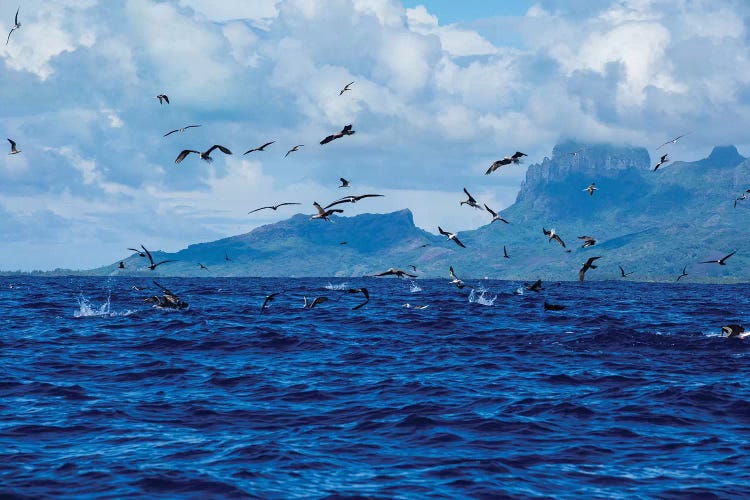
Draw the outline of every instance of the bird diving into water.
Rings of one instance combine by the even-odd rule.
[[[175,161],[176,164],[178,164],[184,160],[190,153],[195,153],[199,155],[201,159],[210,163],[214,160],[210,155],[215,149],[219,149],[223,154],[231,155],[232,153],[229,149],[223,146],[219,145],[214,145],[204,152],[193,150],[183,150],[178,156]]]
[[[172,130],[163,135],[163,137],[166,137],[174,133],[178,132],[183,133],[186,129],[193,128],[201,127],[201,125],[189,125],[187,126]]]
[[[457,234],[442,230],[442,229],[439,225],[438,227],[439,233],[447,237],[448,240],[452,240],[459,246],[463,248],[466,248],[464,244],[457,238]]]
[[[10,37],[13,32],[21,27],[21,23],[18,20],[18,15],[20,10],[20,6],[16,11],[14,25],[10,31],[7,38],[6,42],[6,46],[9,42]]]
[[[326,144],[332,141],[346,136],[355,134],[355,132],[352,128],[352,124],[346,124],[340,132],[329,135],[319,142],[322,145]]]
[[[286,203],[281,203],[276,205],[268,206],[261,207],[248,212],[248,214],[256,212],[262,210],[267,209],[271,209],[275,211],[280,207],[282,206],[291,205],[299,205],[302,203],[296,202],[284,202]]]
[[[703,263],[716,263],[723,266],[726,265],[725,261],[735,254],[736,250],[720,259],[706,261],[700,262]]]
[[[243,155],[250,154],[248,153],[259,151],[264,151],[266,147],[276,142],[274,141],[270,141],[258,147],[247,150]]]
[[[507,156],[500,160],[494,162],[488,169],[485,173],[485,175],[489,175],[502,166],[510,164],[519,164],[523,156],[527,156],[526,154],[519,151],[517,151],[511,156]]]
[[[453,280],[449,283],[455,285],[458,289],[462,288],[466,285],[465,284],[462,280],[457,277],[452,266],[450,266],[449,269],[449,275],[452,279]]]
[[[16,142],[8,138],[9,139],[7,139],[10,144],[11,148],[9,155],[12,155],[17,154],[22,152],[16,148]]]

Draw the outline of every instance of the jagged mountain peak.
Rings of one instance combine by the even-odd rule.
[[[700,166],[727,167],[734,167],[743,162],[746,158],[739,154],[737,148],[733,145],[729,145],[725,146],[718,146],[714,147],[709,156],[706,158],[695,163]]]

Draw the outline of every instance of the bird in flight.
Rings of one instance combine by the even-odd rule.
[[[700,263],[717,263],[720,265],[726,265],[725,262],[729,258],[736,253],[736,250],[720,259],[716,260],[714,260],[704,261]]]
[[[229,155],[233,154],[229,149],[223,146],[219,145],[214,145],[204,152],[193,150],[183,150],[178,156],[174,162],[178,164],[182,161],[191,153],[195,153],[200,155],[201,159],[208,162],[212,162],[214,160],[209,155],[216,149],[218,149],[225,154]]]
[[[355,203],[360,200],[364,198],[371,197],[382,197],[385,195],[379,194],[366,194],[364,195],[350,196],[344,197],[340,199],[333,202],[325,207],[323,208],[327,209],[332,206],[342,203]]]
[[[582,246],[582,248],[586,248],[592,246],[596,244],[596,240],[593,238],[589,236],[583,235],[585,236],[579,236],[578,239],[580,239],[584,240],[584,242]]]
[[[568,154],[575,157],[587,149],[586,147],[568,153]]]
[[[491,209],[485,204],[484,205],[485,209],[491,214],[493,218],[492,217],[491,223],[493,223],[496,221],[501,221],[507,224],[509,224],[510,223],[501,216],[503,215],[500,215]]]
[[[134,248],[129,248],[127,249],[136,252],[140,257],[144,257],[145,258],[147,256],[145,252]]]
[[[618,266],[621,273],[621,278],[625,278],[627,276],[634,273],[635,272],[628,272],[627,274],[621,266]]]
[[[281,203],[276,205],[268,206],[261,207],[248,212],[248,214],[256,212],[265,209],[271,209],[275,211],[280,207],[282,206],[289,205],[298,205],[302,203],[294,202],[284,202],[286,203]]]
[[[171,104],[170,103],[168,96],[165,94],[160,94],[154,97],[159,100],[160,104],[164,104],[163,103],[164,100],[167,104]]]
[[[328,143],[336,139],[342,138],[342,137],[355,134],[355,132],[352,128],[352,124],[346,124],[340,132],[333,134],[329,135],[319,142],[323,145]]]
[[[526,154],[519,151],[517,151],[511,156],[507,156],[500,160],[494,162],[488,169],[485,173],[485,175],[489,175],[502,166],[510,164],[518,164],[523,156],[527,156]]]
[[[589,269],[595,269],[598,267],[592,263],[602,257],[597,256],[595,257],[591,257],[584,263],[579,271],[579,281],[583,282],[585,273]]]
[[[668,154],[663,154],[665,155],[662,155],[659,161],[655,166],[653,170],[654,171],[655,171],[662,165],[670,161],[668,158]]]
[[[141,247],[145,253],[150,262],[150,264],[148,268],[153,271],[158,266],[165,263],[171,262],[175,262],[175,260],[166,260],[155,263],[150,252],[142,245],[141,246]]]
[[[120,261],[118,267],[120,269],[125,269],[125,265],[124,261]]]
[[[544,228],[543,229],[543,233],[547,236],[549,237],[548,242],[551,242],[554,238],[563,248],[567,247],[563,241],[556,232],[554,228],[550,230],[549,231]]]
[[[231,259],[226,251],[225,252],[225,261],[229,262],[230,260],[231,262]]]
[[[313,202],[313,206],[317,209],[318,213],[311,216],[311,219],[322,219],[327,221],[332,222],[329,218],[331,214],[338,213],[343,213],[343,210],[339,209],[325,209],[318,204],[317,202]]]
[[[295,145],[294,147],[287,151],[287,152],[284,157],[286,158],[290,153],[295,152],[299,150],[299,148],[305,146],[302,144],[298,144],[300,145]]]
[[[739,197],[734,200],[734,208],[736,208],[737,202],[746,200],[748,197],[748,193],[750,193],[750,189],[748,189]]]
[[[6,42],[6,46],[9,42],[10,37],[13,32],[21,27],[21,23],[19,23],[18,18],[18,14],[20,10],[20,6],[16,11],[14,25],[10,31],[7,38]]]
[[[204,270],[208,270],[208,268],[204,265],[202,263],[198,263],[199,267]]]
[[[655,149],[658,150],[664,146],[675,143],[680,139],[690,134],[692,132],[688,132],[688,133],[678,136],[662,144]]]
[[[354,288],[348,289],[343,292],[341,296],[344,294],[353,294],[362,293],[365,298],[363,302],[353,307],[351,310],[357,310],[361,308],[369,302],[369,293],[367,288],[362,287],[360,288]]]
[[[276,292],[266,296],[264,301],[261,307],[260,313],[263,313],[264,311],[267,307],[270,302],[274,300],[276,296],[283,292]]]
[[[247,150],[243,155],[249,154],[249,153],[257,151],[264,151],[266,147],[274,143],[275,143],[275,141],[271,141],[264,144],[258,147]]]
[[[587,188],[583,189],[583,191],[588,191],[590,196],[593,196],[594,192],[595,191],[599,189],[595,187],[595,183],[591,183]]]
[[[342,177],[341,179],[340,177],[341,186],[340,184],[339,188],[346,188],[350,187],[350,182]]]
[[[20,149],[19,151],[18,149],[17,151],[16,142],[8,138],[9,139],[7,139],[10,144],[11,148],[11,150],[9,154],[10,155],[21,153]]]
[[[684,266],[683,270],[681,275],[680,275],[676,278],[676,282],[677,282],[683,277],[688,275],[688,273],[686,273],[686,267],[688,266]]]
[[[416,278],[417,276],[402,270],[394,268],[390,268],[383,272],[372,275],[374,277],[378,277],[385,276],[394,275],[400,278],[402,278],[405,276]]]
[[[503,249],[503,257],[506,258],[510,258],[510,257],[507,252],[506,247],[504,244]]]
[[[200,125],[189,125],[184,127],[172,130],[163,135],[163,137],[166,137],[174,133],[179,132],[181,133],[190,128],[196,128],[202,126]]]
[[[341,89],[339,94],[340,96],[347,91],[349,91],[352,89],[349,87],[355,83],[354,81],[351,82],[345,85],[343,89]]]
[[[468,197],[467,200],[460,202],[460,205],[467,204],[467,205],[481,210],[481,208],[477,202],[467,190],[464,186],[463,190]]]
[[[450,266],[449,270],[449,274],[452,279],[453,280],[449,283],[455,285],[459,288],[459,289],[464,287],[465,283],[455,275],[454,270],[452,266]]]
[[[317,305],[328,301],[329,300],[327,297],[323,296],[317,297],[310,302],[308,303],[307,297],[303,296],[304,303],[303,308],[312,309],[317,306]]]
[[[464,244],[458,239],[456,233],[451,233],[447,231],[442,230],[442,229],[439,225],[438,227],[439,233],[447,237],[448,240],[452,240],[458,245],[461,247],[466,248]]]

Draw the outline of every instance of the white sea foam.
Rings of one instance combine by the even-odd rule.
[[[111,311],[110,297],[108,296],[106,301],[100,306],[98,308],[92,305],[88,299],[81,294],[77,300],[79,306],[78,310],[74,312],[74,317],[78,318],[85,317],[103,317],[126,316],[134,313],[134,310],[128,310],[117,312]]]
[[[490,298],[487,290],[480,286],[476,289],[472,289],[469,295],[469,303],[476,303],[482,305],[488,306],[492,306],[497,298],[497,295],[495,295]]]
[[[333,284],[329,282],[324,288],[328,290],[346,290],[348,287],[348,283],[345,282],[337,284]]]
[[[422,291],[422,288],[418,285],[417,285],[415,281],[411,281],[410,290],[409,288],[410,293],[417,293]]]

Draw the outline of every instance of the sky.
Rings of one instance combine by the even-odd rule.
[[[0,49],[0,134],[17,142],[20,155],[0,154],[0,270],[89,269],[114,262],[130,254],[128,246],[177,251],[190,244],[232,236],[301,213],[313,213],[312,201],[326,204],[346,194],[385,194],[345,206],[345,216],[366,212],[385,213],[410,207],[417,225],[436,234],[438,224],[453,232],[488,224],[488,214],[458,206],[465,188],[495,210],[513,204],[528,165],[542,161],[557,143],[568,140],[646,146],[654,158],[656,145],[690,131],[674,150],[674,160],[695,160],[707,156],[714,145],[735,144],[745,156],[750,152],[750,74],[748,32],[750,3],[743,0],[526,0],[457,2],[446,0],[176,0],[170,1],[20,0],[20,27]],[[232,149],[232,156],[215,151],[211,165],[192,154],[178,165],[173,161],[182,149],[206,150],[215,143]],[[525,163],[483,175],[489,164],[518,150],[528,153]],[[0,0],[0,20],[9,32],[19,1]],[[318,141],[351,122],[356,133],[322,146]],[[302,204],[248,214],[251,209],[283,202]],[[262,152],[241,153],[269,141],[277,141]],[[202,126],[162,137],[167,131],[192,124]],[[156,94],[169,94],[171,104],[159,104]],[[351,181],[351,189],[339,188],[339,176]],[[286,151],[297,143],[305,146],[285,158]],[[351,90],[339,96],[339,89],[353,80]]]

